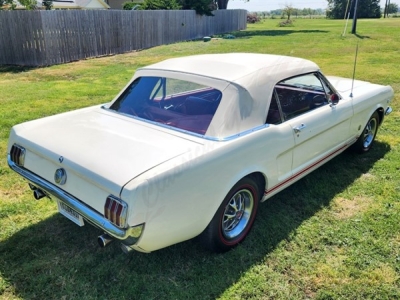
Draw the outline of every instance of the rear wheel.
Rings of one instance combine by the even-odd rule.
[[[208,249],[215,252],[224,252],[229,250],[237,245],[244,240],[253,225],[257,213],[260,194],[258,184],[251,178],[247,177],[240,180],[230,191],[218,209],[210,223],[205,230],[200,236],[200,242]]]
[[[374,113],[369,120],[362,133],[356,142],[353,146],[353,148],[356,152],[360,153],[364,153],[368,151],[369,151],[372,146],[376,136],[376,134],[378,130],[380,119],[379,115],[376,111]]]

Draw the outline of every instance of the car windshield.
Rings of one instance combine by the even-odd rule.
[[[282,81],[278,84],[282,85],[300,88],[302,89],[313,90],[321,92],[324,92],[324,89],[321,83],[321,81],[315,73],[310,73],[312,74],[301,75],[303,76],[298,76],[285,80]]]
[[[160,77],[139,77],[131,83],[128,87],[114,103],[110,107],[111,110],[130,115],[154,122],[191,132],[203,135],[205,134],[216,111],[220,102],[222,95],[220,91],[214,88],[187,81],[170,78]]]

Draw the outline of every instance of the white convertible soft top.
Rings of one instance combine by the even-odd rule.
[[[277,82],[296,75],[319,71],[319,67],[311,61],[294,57],[276,55],[243,53],[229,53],[227,54],[210,54],[190,56],[170,59],[138,69],[133,79],[144,76],[162,76],[186,80],[216,88],[223,92],[222,101],[205,135],[217,138],[222,138],[238,134],[264,124],[266,119],[267,112],[272,94],[273,88]]]

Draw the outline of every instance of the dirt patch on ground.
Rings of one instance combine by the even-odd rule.
[[[373,199],[366,197],[357,197],[353,199],[339,198],[335,199],[333,203],[333,210],[334,216],[338,219],[348,219],[353,217],[359,213],[366,210],[370,205],[372,203]]]

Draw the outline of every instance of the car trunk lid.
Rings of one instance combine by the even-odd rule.
[[[118,195],[125,184],[137,176],[158,165],[182,154],[189,150],[197,142],[172,134],[168,133],[169,129],[159,128],[154,125],[110,112],[99,107],[95,107],[37,120],[15,126],[10,137],[10,144],[17,143],[27,149],[24,167],[40,176],[51,183],[55,184],[54,176],[57,169],[64,168],[67,173],[67,182],[60,187],[93,207],[97,206],[97,200],[100,196],[103,204],[108,193]],[[97,208],[101,210],[102,206]]]

